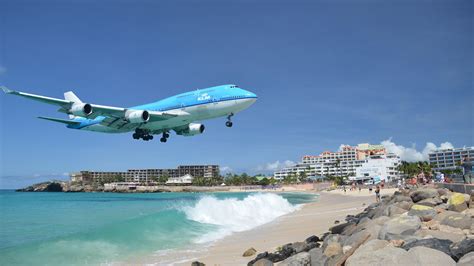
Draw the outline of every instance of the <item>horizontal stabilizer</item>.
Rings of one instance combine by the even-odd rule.
[[[38,118],[51,121],[56,122],[57,122],[69,125],[77,125],[81,123],[77,121],[63,119],[47,117],[38,117]]]

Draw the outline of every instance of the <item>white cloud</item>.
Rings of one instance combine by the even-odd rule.
[[[278,159],[277,161],[268,163],[263,166],[260,166],[256,169],[259,171],[275,171],[283,168],[286,167],[294,166],[296,163],[290,160],[286,160],[282,162],[281,163]]]
[[[348,146],[352,146],[347,144],[342,144],[339,146],[339,150],[337,151],[342,151],[344,147]]]
[[[220,167],[220,171],[224,173],[227,173],[233,171],[233,169],[231,167],[227,166],[222,166],[224,167]]]
[[[404,147],[404,146],[396,144],[390,139],[380,142],[386,148],[387,152],[393,153],[399,156],[402,160],[410,162],[423,161],[428,161],[429,152],[430,153],[438,149],[450,149],[454,148],[452,144],[448,142],[441,143],[439,147],[435,145],[435,144],[431,142],[427,142],[423,150],[419,151],[417,150],[415,145],[412,145],[412,147]]]

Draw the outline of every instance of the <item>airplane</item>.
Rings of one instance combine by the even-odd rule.
[[[227,116],[226,127],[232,127],[231,117],[255,103],[258,95],[232,84],[200,89],[180,94],[151,103],[128,108],[92,104],[82,102],[72,91],[64,92],[64,99],[60,99],[11,90],[5,86],[1,86],[2,90],[7,94],[19,96],[61,107],[58,111],[69,115],[70,120],[41,116],[37,118],[65,124],[67,128],[108,133],[118,133],[133,132],[132,139],[148,141],[153,139],[153,135],[162,134],[160,142],[166,142],[172,129],[177,135],[190,136],[202,134],[206,128],[203,124],[194,122],[220,117]]]

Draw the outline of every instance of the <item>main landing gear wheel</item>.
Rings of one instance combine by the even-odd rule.
[[[227,116],[227,120],[225,124],[227,127],[232,127],[233,123],[232,124],[231,118],[234,114],[232,112],[231,114]]]
[[[168,139],[170,135],[166,132],[163,132],[162,137],[160,139],[161,142],[165,143],[167,141],[167,137]]]
[[[141,138],[145,141],[148,141],[153,139],[153,135],[149,134],[149,131],[137,128],[135,131],[136,132],[132,135],[133,139],[137,139],[137,140]]]

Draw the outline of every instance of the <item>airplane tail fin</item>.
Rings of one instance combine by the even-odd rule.
[[[65,92],[64,95],[65,100],[66,100],[76,103],[82,103],[82,101],[73,93],[75,92],[69,91],[67,92]],[[73,119],[76,117],[73,115],[69,115],[70,120],[71,119]]]

